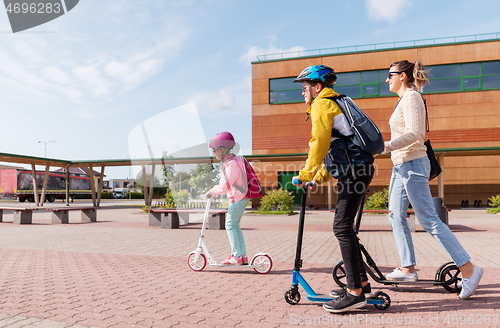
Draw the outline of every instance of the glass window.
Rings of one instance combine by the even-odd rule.
[[[270,103],[277,103],[296,102],[300,102],[304,101],[304,99],[302,95],[302,89],[298,90],[292,90],[280,91],[270,92]]]
[[[500,88],[500,75],[496,75],[498,76],[486,76],[482,77],[482,88],[485,89],[491,89],[495,88],[496,89]]]
[[[361,79],[363,84],[370,83],[377,83],[379,82],[378,75],[378,71],[370,71],[366,72],[362,72],[361,75]]]
[[[480,88],[480,83],[479,78],[464,78],[463,81],[464,89],[471,89]]]
[[[434,79],[438,78],[459,77],[461,76],[460,67],[459,63],[455,65],[451,65],[435,66],[430,67],[429,75],[430,78],[434,78]]]
[[[373,85],[363,85],[363,95],[365,96],[374,95],[378,95],[378,86],[375,84],[371,84]]]
[[[295,80],[295,77],[290,78],[270,79],[270,90],[272,91],[279,90],[283,90],[298,89],[302,88],[302,84],[300,83],[293,83],[294,79]]]
[[[427,66],[430,82],[424,87],[423,92],[427,93],[448,92],[459,92],[480,90],[487,89],[500,89],[500,61],[490,61],[490,62]],[[389,69],[376,70],[359,72],[339,73],[337,75],[338,79],[334,89],[337,93],[347,95],[353,98],[387,96],[395,96],[395,93],[389,91],[389,85],[385,82]],[[294,77],[271,79],[269,83],[270,89],[270,104],[289,103],[298,103],[304,101],[302,94],[302,85],[299,83],[293,83]]]
[[[353,86],[335,86],[334,88],[335,92],[336,92],[342,95],[346,95],[352,98],[359,97],[361,97],[361,90],[360,85],[357,85]]]
[[[384,82],[385,84],[385,80],[386,81],[389,70],[390,69],[385,69],[387,70],[379,70],[379,82]]]
[[[335,85],[349,85],[360,84],[360,72],[355,72],[353,73],[344,73],[336,74],[337,76],[337,84]]]
[[[380,83],[379,86],[379,94],[382,95],[394,95],[396,94],[390,91],[389,90],[389,84],[387,83]]]
[[[462,64],[462,76],[479,76],[480,74],[479,63],[473,63],[469,64]]]
[[[461,84],[461,80],[460,78],[457,78],[453,79],[443,79],[431,80],[430,83],[426,84],[424,88],[424,92],[432,92],[453,91],[460,91],[462,88]]]
[[[481,64],[482,75],[499,74],[500,74],[500,61],[496,61],[494,62],[485,62]]]

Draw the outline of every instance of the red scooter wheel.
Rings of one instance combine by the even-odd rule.
[[[204,269],[207,263],[206,258],[204,254],[200,254],[198,261],[195,261],[195,259],[196,253],[191,253],[188,258],[188,264],[190,268],[194,271],[200,271]]]

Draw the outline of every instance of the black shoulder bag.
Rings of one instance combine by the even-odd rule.
[[[437,177],[442,171],[442,170],[436,157],[432,148],[429,136],[429,123],[426,103],[426,99],[422,98],[423,100],[426,113],[426,128],[427,140],[423,143],[426,147],[426,152],[430,162],[430,167],[431,165],[430,171],[429,180],[431,180]]]

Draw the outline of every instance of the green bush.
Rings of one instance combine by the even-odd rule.
[[[189,200],[190,194],[188,190],[179,190],[181,191],[173,192],[172,194],[176,204],[178,205],[176,206],[183,206],[187,204]]]
[[[495,195],[497,196],[492,196],[489,200],[488,198],[490,207],[491,207],[495,208],[500,207],[500,195]]]
[[[486,212],[491,214],[495,214],[500,213],[500,207],[493,207],[491,208],[487,208]]]
[[[264,214],[275,211],[275,207],[279,212],[283,212],[283,214],[289,214],[293,213],[294,200],[294,196],[289,192],[280,188],[276,190],[268,190],[265,196],[262,197],[261,202],[258,213]]]
[[[88,194],[74,194],[74,199],[92,199],[92,197],[91,193],[86,193]],[[113,193],[104,191],[101,195],[101,199],[113,199]],[[96,200],[97,198],[98,193],[96,191]]]
[[[172,192],[169,190],[167,194],[166,193],[164,197],[164,201],[165,205],[162,207],[168,208],[172,208],[176,207],[176,206]]]
[[[139,192],[131,192],[131,199],[144,199],[144,194]]]
[[[379,210],[388,209],[388,206],[389,188],[387,187],[382,190],[383,191],[376,192],[369,196],[365,203],[364,208],[366,210]]]

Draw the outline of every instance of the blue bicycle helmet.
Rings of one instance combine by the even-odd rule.
[[[327,86],[332,85],[336,82],[337,77],[332,68],[322,65],[314,65],[308,67],[304,69],[294,81],[295,82],[321,82]]]

